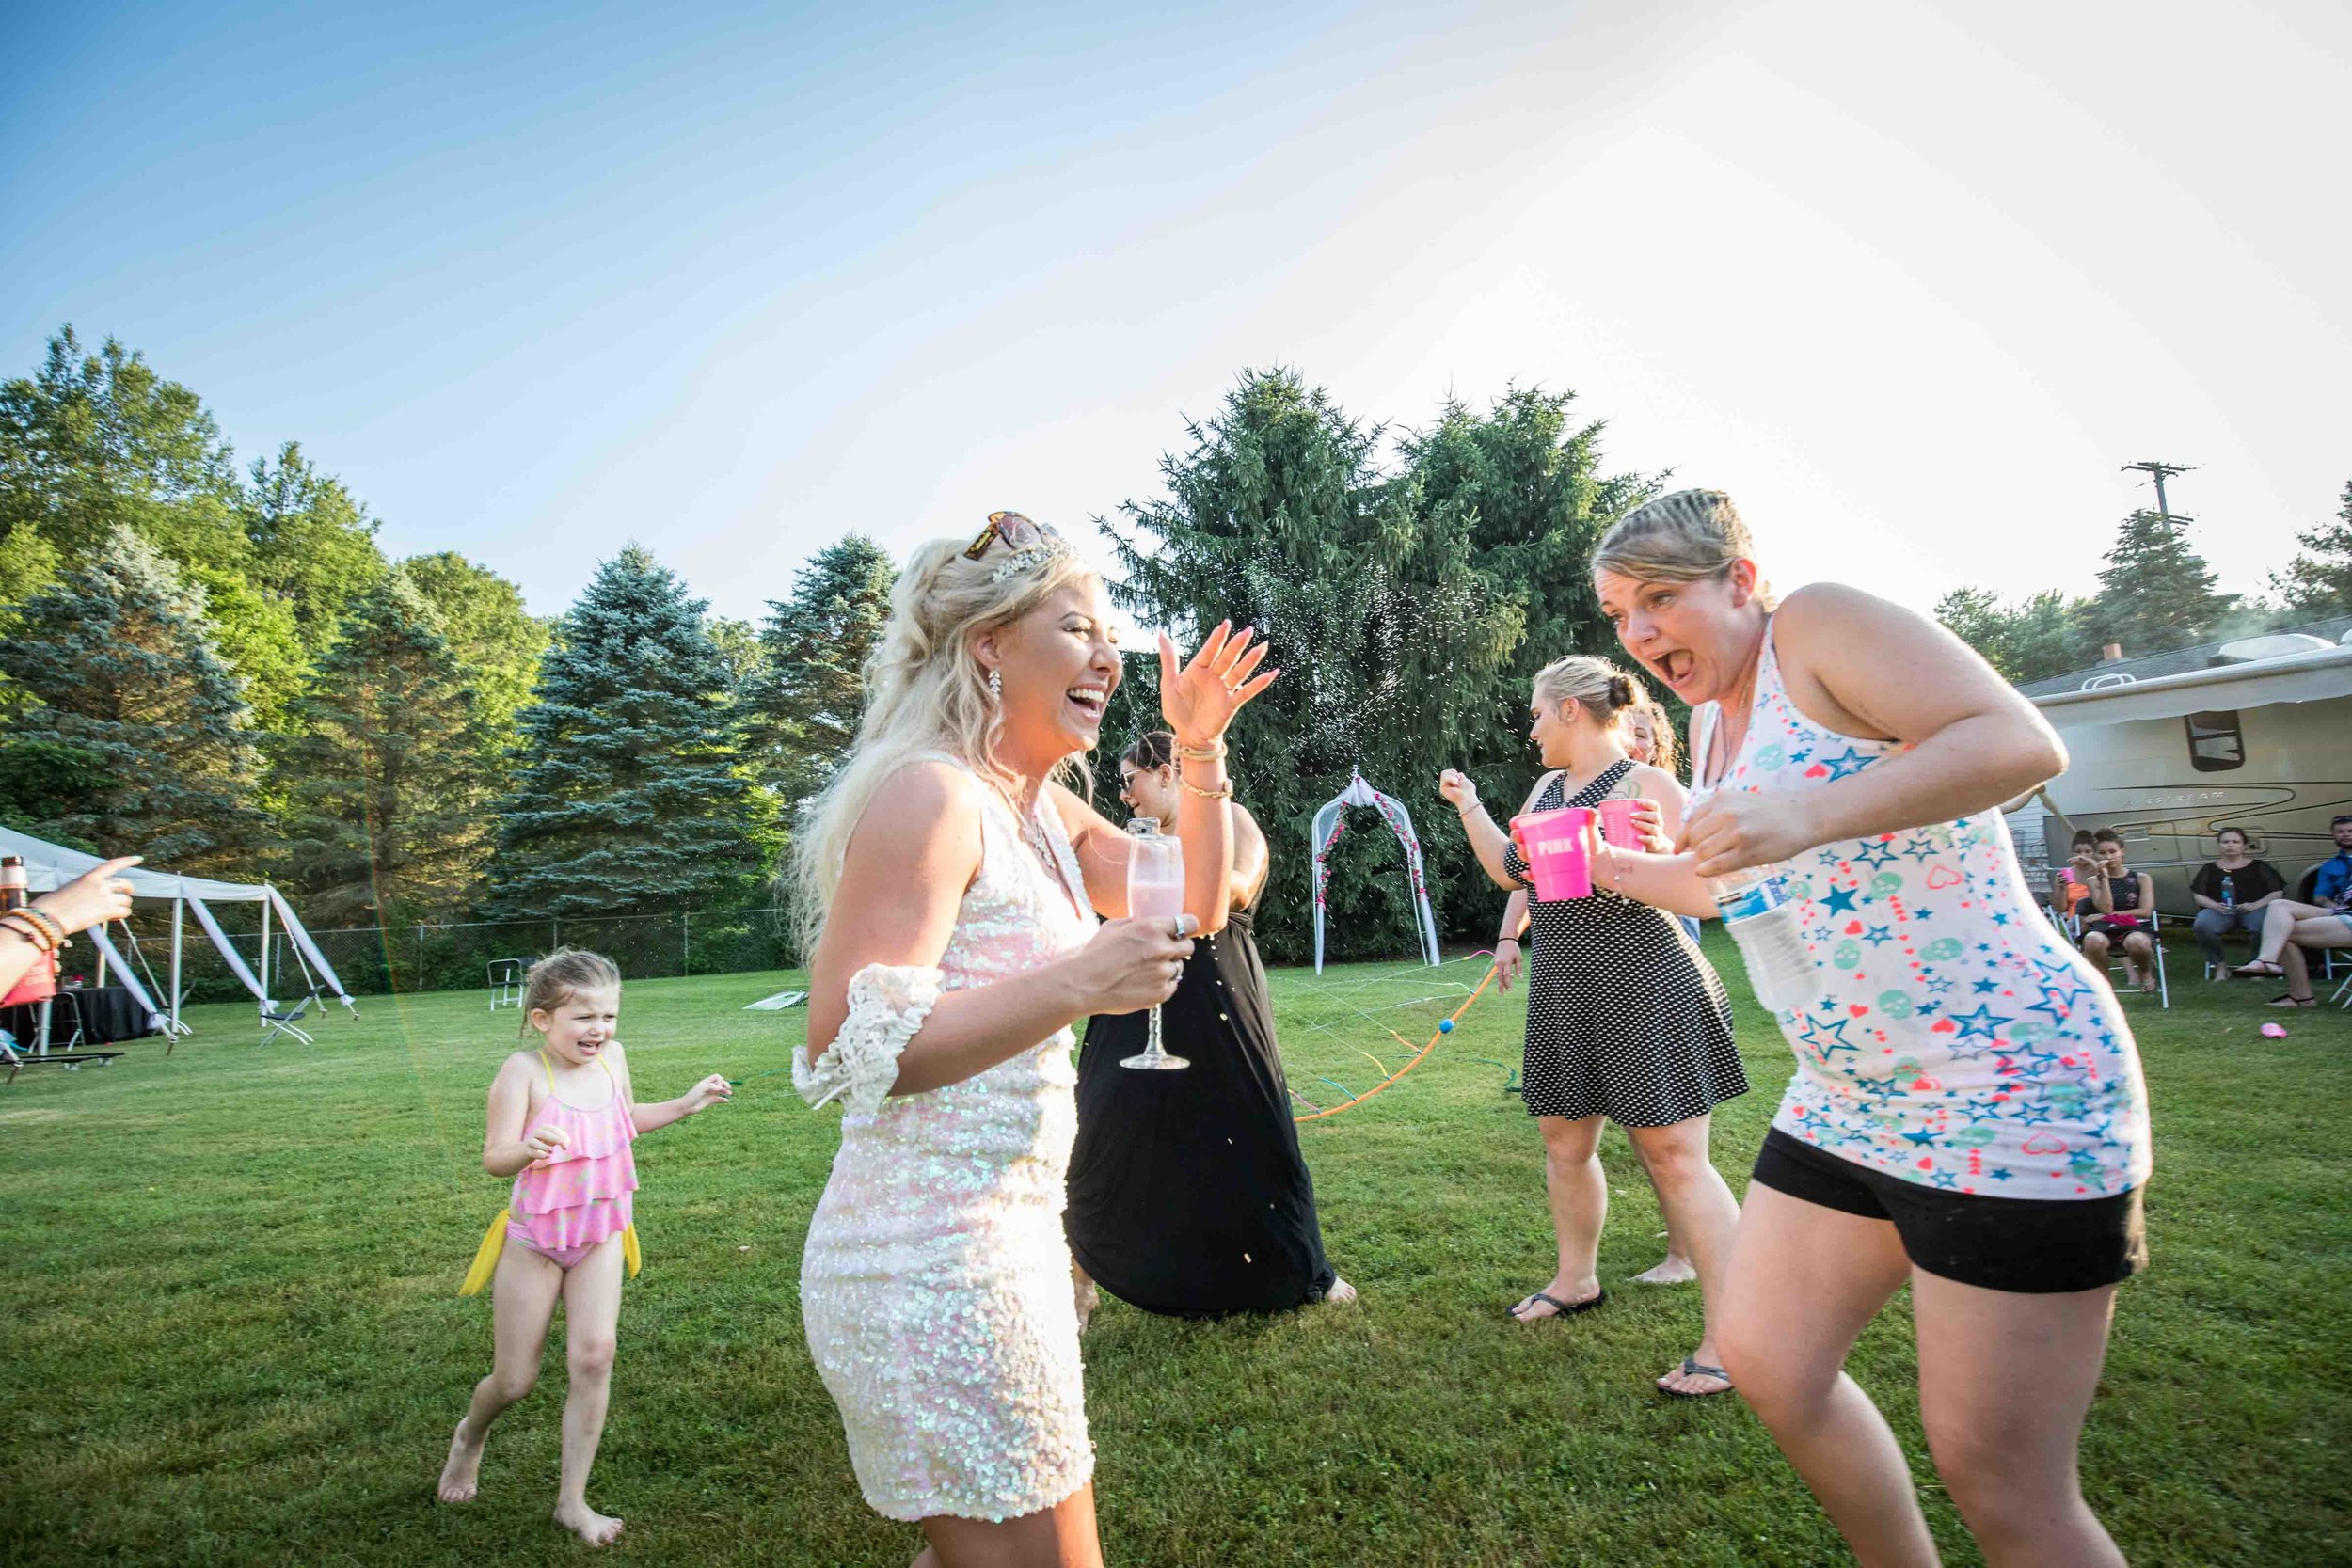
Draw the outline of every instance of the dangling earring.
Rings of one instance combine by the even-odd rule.
[[[1001,706],[1003,684],[1000,670],[991,669],[987,683],[992,702]]]

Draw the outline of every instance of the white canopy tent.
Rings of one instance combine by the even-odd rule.
[[[143,864],[123,873],[138,901],[169,901],[173,908],[167,1003],[160,1006],[102,927],[83,933],[101,955],[102,972],[110,963],[116,978],[151,1015],[176,1034],[186,1032],[179,1018],[185,915],[190,910],[231,972],[266,1010],[272,1006],[269,989],[270,926],[274,915],[317,981],[349,1009],[353,1001],[291,907],[274,886],[188,877]],[[0,855],[22,856],[27,868],[29,889],[36,894],[55,890],[103,863],[100,857],[54,845],[0,825]],[[260,903],[262,925],[259,974],[246,962],[208,906],[218,903]]]

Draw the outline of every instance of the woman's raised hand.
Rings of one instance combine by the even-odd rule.
[[[141,863],[141,856],[116,858],[98,865],[80,878],[32,901],[34,906],[58,922],[69,932],[76,932],[105,922],[125,919],[132,909],[133,884],[119,874]]]
[[[1180,667],[1177,646],[1163,631],[1158,639],[1161,672],[1161,701],[1164,719],[1182,745],[1209,747],[1221,738],[1236,712],[1266,689],[1280,672],[1277,670],[1255,673],[1268,648],[1263,641],[1252,647],[1253,627],[1233,633],[1228,621],[1216,626],[1189,661]]]
[[[1479,803],[1479,793],[1476,785],[1468,776],[1457,770],[1448,768],[1441,772],[1438,785],[1440,795],[1459,812],[1466,812],[1471,807]]]

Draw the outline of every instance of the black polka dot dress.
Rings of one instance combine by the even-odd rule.
[[[1675,916],[1598,888],[1585,898],[1550,901],[1535,899],[1531,888],[1527,960],[1528,1009],[1522,1076],[1529,1114],[1581,1119],[1600,1115],[1626,1127],[1667,1126],[1700,1116],[1750,1087],[1734,1044],[1726,990]],[[1633,765],[1619,760],[1565,800],[1561,776],[1547,783],[1530,811],[1593,805],[1624,791]],[[1509,872],[1528,886],[1527,866],[1514,845],[1505,857]]]

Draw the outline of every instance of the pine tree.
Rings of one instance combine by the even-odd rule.
[[[703,624],[704,602],[689,598],[677,578],[638,546],[601,564],[587,589],[560,623],[555,644],[543,661],[533,702],[520,713],[516,787],[501,804],[491,904],[502,918],[648,912],[728,902],[747,893],[772,847],[772,829],[740,763],[728,674]]]
[[[290,801],[289,846],[309,907],[319,920],[341,924],[398,924],[457,914],[470,902],[491,846],[494,766],[499,737],[484,723],[481,702],[443,633],[438,615],[404,571],[394,568],[353,602],[341,625],[341,637],[320,660],[294,711],[305,733],[278,747],[278,772]]]
[[[2272,590],[2279,594],[2288,611],[2299,618],[2313,619],[2352,613],[2352,480],[2345,483],[2335,522],[2323,523],[2296,536],[2301,549],[2283,571],[2271,578]]]
[[[870,538],[853,533],[821,550],[796,575],[789,598],[773,602],[758,635],[764,657],[746,695],[746,738],[764,783],[777,793],[787,814],[821,789],[855,736],[866,704],[863,667],[885,623],[897,573],[891,559]]]
[[[1259,932],[1273,953],[1295,958],[1310,948],[1315,886],[1307,844],[1313,814],[1357,771],[1426,817],[1434,807],[1433,779],[1465,752],[1523,623],[1470,564],[1470,511],[1431,502],[1411,476],[1391,481],[1374,464],[1381,430],[1359,424],[1291,371],[1246,373],[1216,420],[1188,426],[1191,450],[1162,460],[1168,499],[1122,509],[1150,549],[1106,528],[1126,579],[1114,591],[1124,607],[1185,641],[1225,619],[1259,629],[1283,676],[1237,718],[1232,736],[1235,769],[1246,803],[1276,844],[1274,879]],[[1409,949],[1416,913],[1398,851],[1383,828],[1331,858],[1329,951],[1340,956]],[[1120,713],[1135,730],[1158,727],[1150,660],[1133,660]]]
[[[2186,541],[2185,519],[2140,510],[2123,520],[2099,577],[2101,590],[2090,605],[2090,618],[2102,641],[2120,642],[2129,654],[2155,653],[2189,646],[2204,640],[2235,607],[2238,597],[2215,592],[2217,575]]]
[[[1466,721],[1461,767],[1499,799],[1517,803],[1537,764],[1525,740],[1532,677],[1547,663],[1571,654],[1594,654],[1630,666],[1600,611],[1591,575],[1591,554],[1612,523],[1661,488],[1654,479],[1600,473],[1599,422],[1570,426],[1568,411],[1574,393],[1513,388],[1484,418],[1451,401],[1434,423],[1399,443],[1433,536],[1445,531],[1442,515],[1460,514],[1463,551],[1474,564],[1495,610],[1498,634],[1509,638],[1509,655],[1480,691],[1478,717]]]
[[[254,806],[255,740],[236,677],[215,649],[202,591],[185,582],[168,560],[127,527],[118,525],[99,539],[84,560],[20,608],[16,634],[0,644],[0,669],[14,681],[19,710],[9,730],[10,744],[57,747],[92,787],[32,827],[32,832],[86,842],[109,854],[140,853],[160,866],[185,871],[251,871],[250,853],[265,827]]]

